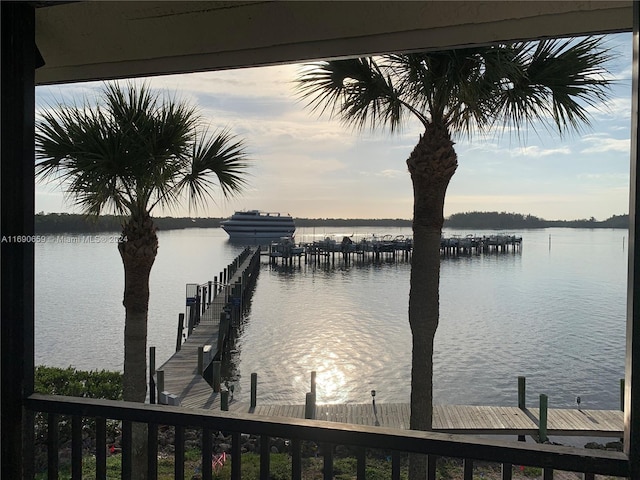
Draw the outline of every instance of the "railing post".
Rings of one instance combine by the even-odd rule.
[[[620,380],[620,410],[624,412],[624,406],[625,386],[625,379],[623,378],[621,379]]]
[[[220,396],[221,408],[222,411],[228,411],[229,409],[229,391],[225,390],[225,391],[220,392]]]
[[[434,455],[427,455],[427,479],[430,480],[436,480],[436,469],[438,458],[438,456]]]
[[[316,371],[312,371],[311,374],[311,379],[310,392],[314,394],[315,396],[316,392]]]
[[[391,456],[392,464],[392,472],[391,476],[392,480],[400,480],[400,456],[399,452],[395,451],[393,451]]]
[[[358,447],[356,452],[357,464],[357,471],[356,476],[357,480],[366,480],[366,449],[363,447]]]
[[[302,444],[301,440],[295,438],[291,440],[291,469],[292,467],[291,476],[292,480],[302,480],[302,460],[301,456]]]
[[[202,480],[211,480],[212,478],[213,442],[212,435],[212,430],[209,428],[204,428],[202,434]]]
[[[149,423],[147,427],[147,444],[148,456],[147,460],[148,466],[148,476],[149,480],[157,480],[158,450],[158,424],[153,423]]]
[[[175,437],[174,444],[175,442],[174,459],[174,479],[184,480],[185,464],[185,441],[184,426],[175,426]]]
[[[333,445],[325,443],[322,444],[323,462],[323,476],[324,480],[333,480]]]
[[[262,480],[270,480],[270,460],[269,437],[266,435],[260,435],[260,474],[259,478]]]
[[[466,458],[464,459],[463,460],[463,479],[466,480],[473,480],[473,460],[471,459]]]
[[[79,415],[73,415],[71,418],[71,478],[82,478],[82,417]]]
[[[250,406],[251,408],[255,408],[257,403],[257,373],[252,373],[251,376],[251,380],[250,401]]]
[[[49,477],[47,478],[58,478],[59,460],[59,419],[57,414],[49,413],[48,416],[48,424],[47,431],[48,437],[47,442],[48,460],[47,469]]]
[[[95,419],[96,431],[96,451],[95,455],[96,459],[96,479],[99,480],[106,479],[107,475],[106,464],[107,453],[106,436],[106,418],[102,417],[98,417]],[[54,478],[58,478],[57,473]]]
[[[548,397],[544,394],[540,394],[539,422],[539,442],[544,444],[547,440],[547,426],[548,404]]]
[[[132,476],[132,422],[126,420],[122,422],[122,437],[121,474],[121,478],[124,480],[131,480]]]
[[[241,480],[241,441],[241,436],[239,432],[234,432],[232,433],[231,466],[231,480]]]
[[[511,463],[504,463],[502,464],[501,465],[501,480],[512,480],[512,473],[513,467]]]

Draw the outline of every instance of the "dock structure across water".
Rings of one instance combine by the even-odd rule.
[[[402,235],[385,235],[381,236],[371,235],[373,236],[354,241],[352,236],[345,236],[341,238],[327,237],[323,239],[310,242],[295,243],[291,237],[285,237],[271,244],[269,252],[272,263],[282,262],[291,264],[296,257],[300,264],[302,256],[306,263],[319,263],[334,262],[338,260],[349,262],[355,259],[362,260],[367,259],[402,259],[407,260],[410,256],[413,246],[412,238]]]
[[[447,238],[443,237],[440,244],[440,253],[445,256],[466,255],[496,252],[495,253],[517,252],[522,247],[522,237],[514,235],[498,235],[480,236],[468,235],[464,237],[456,236]]]
[[[277,241],[271,243],[266,254],[270,256],[271,263],[293,264],[295,258],[300,264],[303,256],[306,263],[333,263],[337,260],[346,262],[369,259],[378,260],[408,260],[413,250],[413,238],[402,235],[385,235],[379,236],[373,236],[354,241],[352,236],[344,236],[340,239],[329,237],[311,242],[295,243],[292,237],[284,237]],[[522,236],[504,234],[478,236],[474,235],[445,237],[441,237],[440,252],[442,256],[476,255],[494,253],[518,252],[522,245]]]

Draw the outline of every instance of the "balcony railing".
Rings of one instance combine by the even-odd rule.
[[[472,479],[474,461],[494,462],[502,465],[502,479],[511,479],[513,465],[529,466],[542,468],[544,480],[552,478],[554,470],[584,473],[584,479],[593,479],[596,474],[624,477],[629,475],[627,457],[623,453],[487,439],[468,436],[333,423],[329,422],[288,418],[262,417],[256,415],[198,410],[190,410],[179,407],[93,399],[33,394],[24,403],[30,411],[48,414],[48,478],[58,478],[58,421],[60,415],[71,416],[71,464],[72,478],[82,479],[82,419],[90,418],[96,420],[96,478],[106,479],[106,420],[122,421],[122,479],[131,479],[132,452],[132,422],[148,424],[149,479],[157,478],[158,426],[173,426],[175,430],[175,479],[184,479],[184,429],[196,429],[202,431],[202,479],[212,479],[213,433],[220,431],[230,432],[232,437],[231,456],[231,479],[241,479],[241,433],[261,437],[260,458],[260,478],[269,478],[269,461],[268,438],[290,439],[291,443],[291,479],[302,479],[301,445],[303,441],[312,441],[325,446],[345,445],[355,447],[358,452],[357,479],[365,479],[365,449],[392,450],[392,479],[400,478],[400,453],[426,453],[429,457],[429,479],[435,479],[435,461],[439,456],[464,460],[464,479]],[[323,474],[325,479],[333,478],[333,448],[323,448],[324,455]]]

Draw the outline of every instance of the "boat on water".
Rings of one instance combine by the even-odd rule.
[[[247,211],[237,211],[229,218],[221,222],[221,226],[229,236],[231,238],[269,238],[292,237],[295,231],[295,224],[293,219],[290,215],[271,212],[264,212],[257,210],[251,210]]]

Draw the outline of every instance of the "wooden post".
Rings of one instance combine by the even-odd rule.
[[[210,305],[212,301],[212,294],[213,282],[211,281],[208,282],[208,287],[207,291],[208,295],[208,302],[206,302]]]
[[[250,403],[251,409],[255,407],[257,403],[257,373],[251,373],[251,386],[250,399]]]
[[[229,409],[229,393],[226,389],[225,391],[220,392],[221,410],[224,411],[228,411]]]
[[[526,410],[526,377],[522,376],[518,376],[518,408],[522,410]]]
[[[310,392],[314,394],[315,396],[316,392],[316,371],[312,371],[311,374],[311,385]]]
[[[184,327],[184,313],[179,313],[178,328],[176,346],[176,352],[180,351],[181,350],[182,338]]]
[[[540,403],[539,426],[539,442],[544,443],[548,440],[547,435],[547,425],[548,403],[548,396],[544,394],[540,394]]]
[[[158,370],[157,369],[156,374],[157,397],[159,400],[160,396],[160,393],[164,391],[164,371],[162,370]]]
[[[149,386],[150,404],[156,404],[156,395],[154,375],[155,375],[155,356],[156,350],[155,346],[149,347]]]
[[[221,391],[221,361],[212,361],[213,384],[213,390],[216,394]]]
[[[203,374],[204,369],[203,365],[204,357],[204,349],[203,345],[198,347],[197,360],[197,372],[199,376],[202,376]]]
[[[316,397],[314,392],[307,392],[305,400],[305,419],[315,419],[315,401]]]
[[[624,379],[620,379],[620,410],[624,412],[624,406],[625,386],[625,379],[623,378]]]

